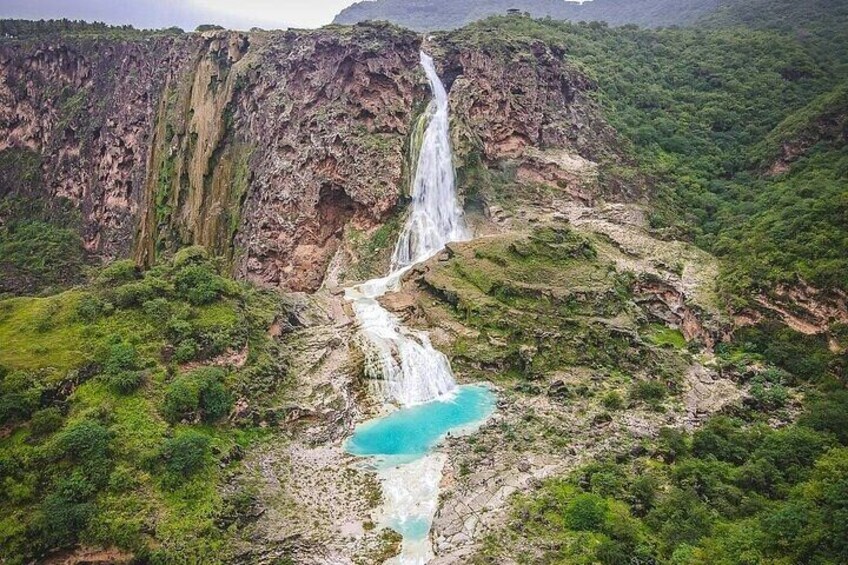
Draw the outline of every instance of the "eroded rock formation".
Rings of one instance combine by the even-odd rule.
[[[127,40],[58,40],[37,45],[9,40],[0,49],[0,151],[17,152],[36,162],[41,182],[23,185],[19,175],[3,172],[1,194],[68,202],[81,212],[84,243],[90,252],[110,259],[131,254],[141,263],[150,263],[158,253],[191,243],[202,244],[232,259],[234,272],[253,281],[294,290],[317,290],[348,221],[366,230],[380,223],[397,205],[403,182],[404,146],[414,117],[427,93],[418,70],[419,36],[387,26],[366,25],[339,31],[238,33],[218,31],[180,36],[163,35]],[[17,159],[3,159],[13,167]]]
[[[110,38],[4,42],[0,49],[0,152],[33,162],[39,178],[10,171],[20,159],[3,159],[0,193],[52,201],[66,200],[80,212],[82,234],[88,252],[108,259],[132,255],[142,265],[185,244],[201,244],[230,260],[234,274],[267,286],[308,291],[318,289],[349,228],[369,234],[395,212],[402,201],[411,165],[407,149],[413,128],[428,98],[418,59],[422,37],[387,25],[371,24],[325,30],[247,33],[214,31],[201,34],[134,36],[121,40]],[[614,135],[588,98],[591,82],[564,62],[563,54],[537,42],[506,52],[478,48],[448,34],[426,45],[439,56],[451,93],[454,136],[460,168],[472,162],[488,168],[514,162],[518,182],[553,186],[568,196],[590,203],[598,194],[596,162],[614,153]]]

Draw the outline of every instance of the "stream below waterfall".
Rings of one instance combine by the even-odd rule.
[[[378,302],[380,297],[399,288],[403,275],[415,265],[432,257],[450,242],[470,239],[457,195],[450,142],[447,93],[436,71],[432,58],[421,52],[421,63],[431,87],[433,97],[425,116],[427,120],[421,143],[411,195],[410,211],[393,253],[390,274],[346,289],[344,297],[351,302],[360,330],[367,374],[388,409],[397,408],[386,415],[359,425],[345,447],[351,454],[369,458],[381,481],[383,500],[379,519],[380,525],[397,531],[403,538],[401,554],[388,562],[409,565],[424,564],[434,556],[429,535],[438,504],[439,486],[447,456],[434,450],[446,435],[471,432],[488,418],[495,409],[495,394],[485,385],[457,386],[447,357],[432,346],[426,333],[404,327],[400,320]]]

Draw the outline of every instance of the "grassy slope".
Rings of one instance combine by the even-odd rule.
[[[174,264],[161,265],[141,276],[124,262],[105,269],[94,284],[46,298],[16,298],[0,301],[0,408],[3,430],[0,440],[0,499],[6,512],[0,523],[0,558],[14,564],[75,543],[119,548],[156,562],[225,560],[231,545],[220,521],[233,507],[218,487],[223,477],[238,467],[239,451],[267,434],[251,425],[250,414],[239,427],[221,421],[219,414],[229,406],[235,396],[250,398],[254,407],[278,393],[285,374],[265,333],[279,307],[276,298],[219,278],[210,262],[190,249]],[[247,347],[249,352],[245,366],[225,366],[213,374],[197,373],[181,364],[202,365],[208,359]],[[196,395],[177,417],[170,415],[179,383],[187,383]],[[246,493],[235,493],[236,500],[249,499]]]

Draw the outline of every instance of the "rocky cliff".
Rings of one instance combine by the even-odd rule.
[[[422,37],[388,25],[370,24],[312,31],[143,35],[8,41],[0,45],[0,195],[68,204],[79,213],[84,247],[101,258],[132,256],[141,264],[151,264],[156,256],[187,244],[201,244],[228,258],[235,275],[268,286],[312,292],[321,286],[333,257],[343,248],[342,264],[353,264],[364,250],[344,244],[356,234],[370,235],[402,206],[410,168],[407,148],[413,128],[429,97],[418,60]],[[550,186],[588,202],[596,195],[597,183],[574,171],[610,151],[613,135],[589,100],[592,83],[568,64],[566,54],[538,42],[484,50],[461,36],[441,35],[426,47],[438,55],[451,92],[458,165],[468,176],[509,163],[516,173],[510,179]]]

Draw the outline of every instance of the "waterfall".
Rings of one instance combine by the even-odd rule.
[[[422,140],[413,183],[411,211],[394,251],[392,261],[392,271],[426,260],[439,251],[449,242],[467,239],[467,232],[462,212],[457,199],[450,141],[447,93],[436,72],[432,58],[421,52],[421,62],[433,93],[433,99],[428,108],[429,121]]]
[[[448,101],[447,93],[436,72],[432,58],[421,52],[421,62],[434,96],[427,109],[427,125],[421,144],[412,188],[410,212],[393,253],[390,273],[385,277],[371,280],[346,290],[346,296],[352,303],[364,340],[366,372],[374,381],[379,393],[386,399],[406,406],[429,401],[452,390],[456,386],[448,360],[442,353],[433,348],[426,333],[404,328],[396,317],[382,307],[376,299],[397,288],[404,273],[417,263],[424,261],[436,254],[449,242],[467,239],[468,235],[461,208],[457,198],[449,132]]]

